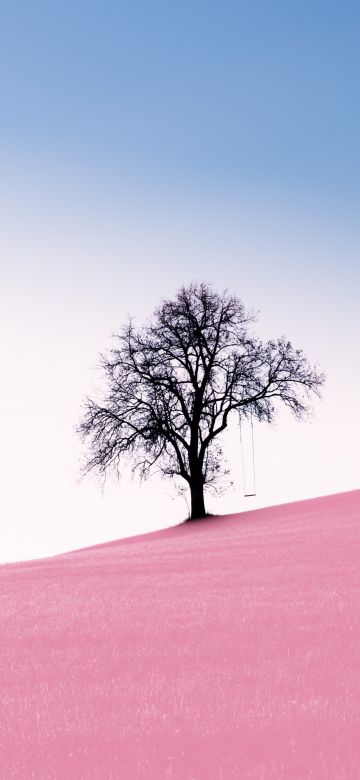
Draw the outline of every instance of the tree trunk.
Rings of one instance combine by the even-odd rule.
[[[190,519],[195,520],[205,516],[204,489],[203,464],[199,457],[198,449],[199,435],[199,422],[200,418],[199,401],[195,399],[193,421],[190,444],[189,455],[189,466],[190,478],[189,482],[191,497],[191,514]]]
[[[191,501],[191,514],[190,519],[193,520],[201,518],[205,516],[204,489],[202,477],[197,479],[193,479],[190,483]]]

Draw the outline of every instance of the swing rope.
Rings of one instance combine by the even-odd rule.
[[[256,482],[255,461],[254,438],[253,413],[252,415],[252,409],[250,413],[251,427],[251,440],[252,454],[253,476],[253,485],[254,487],[253,492],[249,493],[246,492],[246,486],[245,465],[243,443],[242,431],[241,414],[239,410],[239,421],[240,439],[242,462],[243,483],[244,493],[244,497],[251,497],[256,496]]]

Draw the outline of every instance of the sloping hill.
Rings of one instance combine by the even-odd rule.
[[[360,775],[360,490],[337,495],[208,520],[42,560],[0,567],[1,619],[0,777],[43,780],[137,779],[220,780],[251,778],[358,779]]]

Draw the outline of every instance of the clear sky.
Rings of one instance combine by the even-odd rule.
[[[83,399],[100,380],[95,368],[98,353],[110,346],[110,336],[131,312],[140,323],[164,296],[172,296],[182,284],[203,279],[238,294],[247,306],[260,310],[258,333],[266,339],[284,333],[325,369],[328,382],[312,423],[300,425],[281,412],[275,426],[255,428],[258,498],[245,501],[241,494],[241,464],[237,431],[229,432],[228,450],[237,489],[220,500],[208,499],[208,510],[222,513],[359,487],[359,324],[360,82],[360,9],[355,2],[210,2],[40,2],[3,4],[0,14],[0,234],[1,264],[0,317],[2,340],[0,506],[1,526],[0,561],[34,557],[169,525],[186,516],[184,499],[172,497],[172,487],[154,479],[142,488],[125,476],[119,485],[109,484],[103,495],[96,480],[77,485],[80,448],[74,432]]]

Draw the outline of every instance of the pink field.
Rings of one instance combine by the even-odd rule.
[[[0,567],[1,597],[1,703],[0,780],[134,779],[221,780],[249,778],[359,780],[360,766],[360,491],[353,492],[208,520],[47,559]]]

